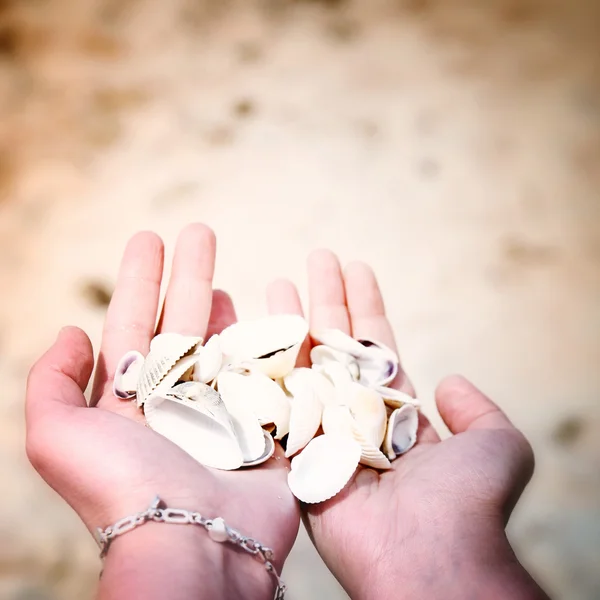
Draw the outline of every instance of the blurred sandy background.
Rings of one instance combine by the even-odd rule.
[[[520,557],[555,598],[573,600],[600,598],[600,205],[600,5],[592,0],[320,0],[0,0],[0,418],[0,598],[10,600],[91,599],[99,568],[96,547],[74,515],[33,473],[23,454],[23,387],[28,368],[64,323],[85,327],[97,348],[103,315],[126,239],[140,228],[159,231],[171,250],[178,230],[190,220],[203,220],[216,230],[219,241],[217,285],[232,292],[242,318],[263,314],[263,289],[271,278],[288,273],[303,287],[305,255],[314,247],[330,246],[344,259],[368,260],[380,276],[405,363],[431,415],[433,389],[442,375],[461,371],[497,400],[531,439],[537,452],[538,471],[509,528]],[[293,600],[345,598],[302,535],[285,571]]]

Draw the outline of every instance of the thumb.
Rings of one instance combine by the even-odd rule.
[[[88,383],[93,367],[93,352],[90,340],[83,331],[75,327],[68,327],[61,330],[56,341],[48,351],[37,361],[30,371],[27,384],[26,405],[26,417],[28,427],[43,415],[53,411],[58,406],[85,407],[86,403],[83,393]]]
[[[455,375],[442,380],[435,393],[437,407],[443,420],[453,434],[461,433],[467,430],[480,429],[516,429],[502,410],[472,384],[461,376]]]

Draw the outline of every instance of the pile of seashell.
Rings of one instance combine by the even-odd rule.
[[[398,356],[380,342],[353,339],[337,329],[312,333],[313,341],[320,343],[311,350],[312,368],[295,368],[301,346],[308,333],[308,323],[298,315],[277,315],[257,320],[233,324],[203,344],[202,338],[169,333],[157,335],[152,341],[147,357],[135,351],[127,353],[119,363],[114,381],[113,393],[122,400],[135,399],[144,412],[149,427],[178,445],[205,466],[227,470],[259,465],[273,456],[276,439],[281,441],[287,457],[293,457],[288,478],[289,487],[297,498],[306,503],[322,502],[336,495],[346,486],[359,464],[381,470],[390,469],[392,460],[412,447],[416,440],[418,420],[418,401],[408,395],[388,387],[398,373]]]

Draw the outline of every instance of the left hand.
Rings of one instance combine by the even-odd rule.
[[[274,549],[278,571],[292,547],[299,525],[299,509],[287,485],[287,462],[278,443],[275,458],[257,468],[230,472],[205,468],[177,446],[145,426],[144,416],[135,403],[117,399],[112,392],[112,380],[116,366],[122,355],[133,349],[147,355],[150,342],[156,333],[169,332],[209,337],[235,321],[235,312],[230,298],[222,292],[212,292],[212,281],[215,258],[215,240],[213,232],[203,225],[191,225],[182,232],[177,243],[172,272],[158,329],[156,325],[163,266],[163,244],[159,237],[151,233],[139,233],[131,239],[124,254],[117,284],[107,315],[91,401],[88,408],[83,394],[94,366],[92,347],[86,333],[76,328],[63,329],[55,343],[31,370],[28,382],[26,408],[28,457],[40,474],[73,508],[91,531],[106,527],[121,518],[145,509],[156,493],[171,507],[198,511],[209,518],[220,516],[232,527]],[[175,538],[190,527],[147,524],[114,541],[115,551],[120,539],[146,538],[151,530]],[[255,573],[271,587],[272,581],[249,556],[239,556],[239,570]],[[183,549],[174,547],[173,557],[176,561]],[[246,587],[246,597],[262,597],[260,593],[254,594]]]

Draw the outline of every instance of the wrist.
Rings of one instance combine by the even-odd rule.
[[[246,598],[260,600],[273,598],[274,582],[261,563],[252,556],[227,543],[213,542],[206,530],[200,525],[158,523],[150,521],[114,539],[106,556],[98,594],[99,600],[116,600],[120,598],[132,598],[181,600],[211,598]]]
[[[366,578],[341,583],[354,600],[380,600],[390,598],[402,600],[419,600],[426,598],[462,599],[467,597],[482,598],[510,598],[514,600],[549,600],[546,595],[520,563],[510,545],[500,521],[496,524],[478,522],[474,520],[468,524],[446,523],[439,527],[429,527],[425,533],[415,526],[412,538],[401,540],[392,555],[379,559]]]

